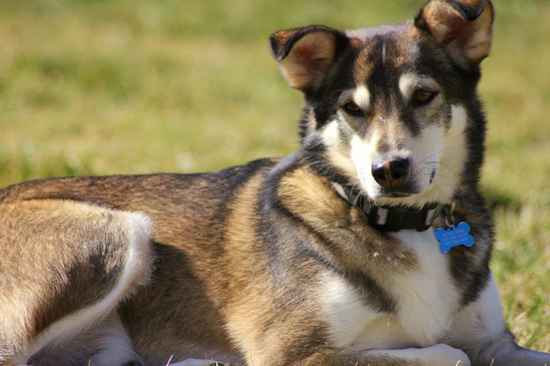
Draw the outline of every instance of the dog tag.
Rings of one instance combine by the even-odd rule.
[[[453,248],[460,246],[473,247],[475,244],[475,238],[471,235],[470,230],[471,229],[469,224],[465,222],[460,222],[459,224],[453,227],[449,228],[438,228],[434,230],[435,236],[439,243],[441,252],[444,254],[448,254]]]

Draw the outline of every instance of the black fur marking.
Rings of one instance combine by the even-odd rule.
[[[273,55],[278,61],[284,60],[288,55],[297,41],[306,35],[315,32],[325,32],[334,35],[336,39],[336,55],[349,44],[349,40],[345,34],[335,29],[321,25],[310,25],[305,27],[295,28],[282,31],[290,33],[292,34],[282,42],[280,42],[277,36],[278,32],[273,33],[269,39]]]
[[[283,159],[269,171],[262,185],[256,205],[256,211],[260,219],[257,230],[258,242],[263,245],[267,254],[270,259],[269,264],[271,273],[274,279],[280,279],[285,277],[288,266],[280,247],[282,239],[280,238],[281,232],[279,226],[284,224],[284,219],[280,221],[281,206],[278,197],[278,186],[283,175],[287,172],[289,172],[296,168],[296,163],[297,159],[296,155],[292,155]],[[292,213],[288,212],[289,216]]]
[[[470,21],[474,21],[480,17],[484,10],[487,5],[487,0],[481,0],[477,7],[468,6],[459,2],[455,0],[452,0],[448,3],[459,12],[466,20]]]
[[[350,179],[336,167],[331,164],[326,157],[327,149],[319,137],[313,137],[308,141],[299,154],[301,162],[310,168],[319,175],[327,178],[332,182],[338,183],[354,191],[360,191],[359,187],[351,183]]]
[[[316,124],[314,128],[318,130],[325,126],[334,116],[338,109],[337,101],[343,91],[353,88],[355,84],[353,80],[353,66],[358,52],[354,49],[350,47],[343,50],[341,54],[325,77],[324,81],[318,89],[305,92],[306,109],[313,111]]]
[[[339,275],[346,280],[356,289],[360,291],[363,303],[378,312],[394,313],[396,309],[396,303],[392,296],[371,277],[366,272],[352,271],[343,271],[333,265],[317,253],[309,248],[304,246],[302,249],[301,254],[304,256],[310,257],[328,269]]]
[[[311,110],[310,106],[306,104],[303,109],[299,124],[299,140],[300,144],[304,144],[304,139],[310,134],[312,129],[316,129],[317,125],[311,126],[310,125],[310,121],[309,114]]]
[[[263,217],[261,227],[269,231],[261,231],[273,235],[273,226],[266,215],[273,215],[274,211],[280,215],[291,220],[290,226],[285,225],[287,231],[283,236],[288,236],[292,231],[292,239],[293,245],[297,246],[297,251],[291,261],[299,266],[299,262],[309,258],[326,268],[340,275],[349,281],[356,289],[360,290],[365,303],[378,311],[385,312],[393,312],[395,308],[395,301],[367,272],[351,271],[337,268],[324,258],[312,248],[307,239],[301,239],[299,234],[295,229],[291,231],[292,227],[304,227],[322,242],[330,248],[336,248],[331,239],[324,236],[286,208],[277,197],[277,188],[285,174],[289,173],[303,165],[302,157],[298,155],[293,155],[282,161],[272,170],[266,181],[266,189],[262,192],[261,206],[264,211],[259,213]],[[288,261],[282,260],[280,244],[286,240],[278,235],[276,240],[262,235],[262,239],[269,245],[268,250],[270,254],[270,262],[272,273],[276,276],[281,276],[281,270],[288,270]],[[281,225],[282,220],[278,218],[277,222]],[[281,263],[277,264],[280,259]]]
[[[452,251],[450,255],[450,266],[451,274],[457,287],[462,290],[462,299],[461,303],[465,306],[477,300],[480,295],[482,290],[486,288],[490,277],[490,271],[489,264],[491,256],[494,239],[494,230],[492,216],[488,209],[485,208],[485,204],[482,197],[479,193],[469,192],[457,199],[464,205],[465,216],[464,220],[470,223],[472,227],[472,233],[476,239],[481,238],[485,240],[479,240],[474,247],[469,249],[463,248],[458,248]],[[468,217],[474,213],[482,218],[472,221]]]

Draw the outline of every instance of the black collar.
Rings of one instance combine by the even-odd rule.
[[[336,192],[347,202],[353,207],[361,209],[367,218],[369,225],[382,232],[397,232],[403,230],[415,230],[420,232],[428,230],[438,218],[443,218],[444,226],[452,226],[454,223],[452,205],[436,203],[426,205],[422,208],[416,208],[401,206],[396,206],[386,207],[373,205],[364,195],[352,188],[347,188],[337,183],[333,183]]]

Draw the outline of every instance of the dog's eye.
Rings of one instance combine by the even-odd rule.
[[[351,116],[360,117],[364,115],[364,111],[354,102],[353,101],[349,101],[342,105],[341,109]]]
[[[419,89],[414,92],[414,93],[412,97],[412,101],[414,105],[418,107],[427,105],[431,102],[438,96],[439,92],[437,91],[426,89]]]

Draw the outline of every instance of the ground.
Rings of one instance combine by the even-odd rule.
[[[207,1],[177,0],[28,0],[1,2],[0,11],[0,186],[36,177],[91,174],[136,173],[163,171],[189,172],[216,169],[264,156],[281,156],[297,147],[296,125],[301,103],[301,96],[287,87],[270,56],[267,39],[272,30],[311,23],[321,23],[343,28],[395,22],[411,18],[424,0],[299,1],[287,0],[211,0]],[[507,319],[523,345],[550,352],[550,74],[546,69],[550,63],[550,2],[543,0],[495,0],[498,14],[493,55],[483,64],[484,76],[481,89],[489,119],[488,154],[481,183],[497,217],[497,246],[492,265],[503,296]]]

